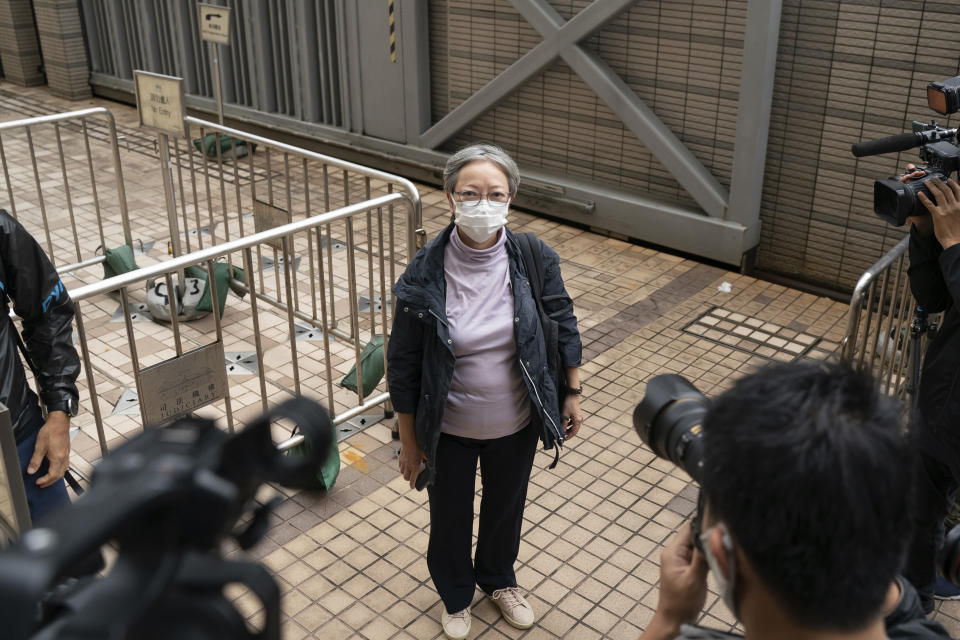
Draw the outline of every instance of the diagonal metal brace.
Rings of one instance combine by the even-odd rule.
[[[619,116],[622,121],[711,217],[725,217],[729,197],[727,191],[693,154],[642,100],[598,54],[574,44],[561,49],[560,55],[578,76]],[[533,27],[545,38],[564,30],[567,24],[546,0],[511,0],[514,6]]]
[[[709,216],[721,218],[726,216],[729,197],[727,191],[693,154],[600,56],[581,47],[579,43],[594,33],[610,20],[633,4],[636,0],[596,0],[569,21],[565,21],[546,0],[510,0],[513,6],[543,38],[542,42],[482,88],[421,136],[421,145],[434,148],[450,138],[550,64],[558,55],[584,80],[697,202]]]
[[[548,67],[566,48],[571,47],[594,33],[610,20],[634,4],[636,0],[596,0],[563,26],[544,36],[542,41],[420,136],[420,145],[427,148],[436,148],[452,137],[529,80]]]

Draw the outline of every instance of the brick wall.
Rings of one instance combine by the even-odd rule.
[[[81,99],[92,95],[89,83],[89,69],[84,42],[79,10],[79,3],[75,0],[33,0],[34,7],[43,55],[44,67],[50,89],[55,95],[70,99]]]
[[[5,77],[12,82],[25,86],[39,85],[44,83],[41,55],[34,22],[33,13],[30,0],[0,0],[0,56]]]

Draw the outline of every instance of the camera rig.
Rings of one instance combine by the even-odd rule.
[[[314,401],[298,398],[282,403],[254,420],[241,432],[230,435],[217,428],[212,420],[188,417],[161,428],[149,428],[110,453],[94,470],[90,489],[72,505],[54,513],[0,555],[0,615],[7,640],[84,638],[139,639],[280,638],[279,589],[270,574],[260,564],[221,558],[220,543],[230,536],[245,550],[265,535],[272,502],[258,506],[253,497],[262,482],[275,482],[291,488],[310,485],[331,444],[333,428],[325,410]],[[243,584],[262,602],[265,613],[260,631],[249,629],[243,617],[223,595],[223,586],[233,583]],[[119,549],[116,563],[106,576],[63,581],[77,564],[110,541]],[[295,423],[310,443],[312,455],[285,455],[276,449],[271,436],[271,423],[282,419]]]
[[[908,217],[924,215],[928,212],[917,196],[922,191],[930,200],[935,200],[925,184],[934,177],[945,182],[951,173],[960,169],[960,146],[956,143],[958,129],[941,128],[934,120],[929,123],[914,121],[911,132],[855,143],[851,147],[852,155],[859,157],[904,151],[920,146],[919,156],[926,165],[916,168],[925,175],[902,182],[899,178],[879,179],[874,182],[874,210],[877,216],[895,226],[904,226]],[[928,107],[944,116],[954,113],[960,108],[960,76],[941,82],[934,82],[927,86]]]

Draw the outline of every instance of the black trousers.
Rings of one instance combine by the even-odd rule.
[[[928,613],[934,609],[933,592],[936,575],[936,558],[944,537],[944,521],[960,483],[960,479],[956,474],[960,473],[956,463],[951,465],[921,449],[917,457],[916,488],[916,497],[913,518],[913,533],[903,574],[917,590],[924,610]]]
[[[496,589],[517,586],[514,567],[518,555],[527,490],[538,439],[535,427],[529,425],[513,435],[487,440],[473,439],[441,434],[436,457],[436,477],[433,485],[428,488],[431,520],[427,560],[431,576],[448,613],[458,612],[471,604],[477,585],[489,595]],[[471,557],[476,469],[479,460],[482,486],[478,536],[475,559],[471,563]]]

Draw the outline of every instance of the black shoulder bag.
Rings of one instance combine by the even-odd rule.
[[[519,243],[523,260],[526,266],[534,300],[536,304],[544,334],[548,372],[554,383],[557,394],[557,414],[562,417],[567,388],[565,372],[559,344],[559,322],[545,310],[545,304],[554,300],[565,299],[565,296],[552,296],[544,297],[545,272],[543,263],[540,240],[532,233],[522,233],[516,235]],[[569,309],[565,307],[551,314],[557,316],[564,313]],[[555,458],[550,468],[556,467],[559,454],[559,446]],[[559,428],[564,429],[562,423]]]

